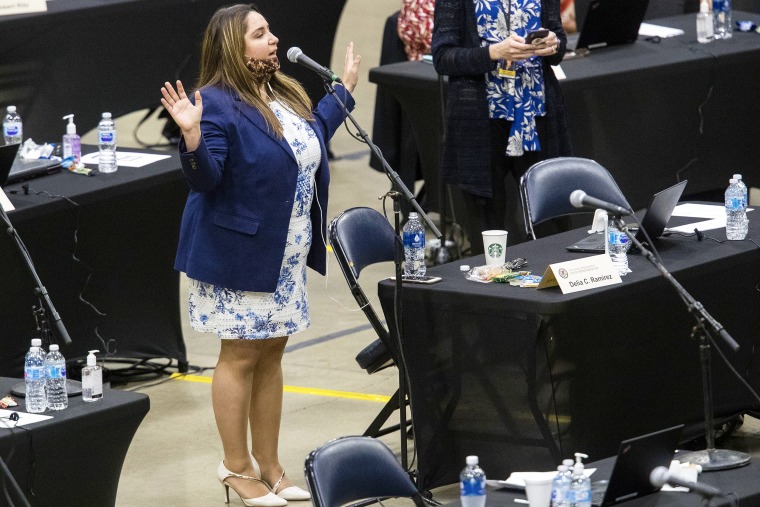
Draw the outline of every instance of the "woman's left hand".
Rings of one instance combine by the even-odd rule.
[[[535,55],[543,57],[550,56],[557,53],[559,50],[559,46],[560,42],[558,38],[554,32],[550,31],[548,36],[540,40],[539,44],[533,44],[535,51]]]
[[[361,56],[353,54],[354,47],[353,42],[350,42],[347,48],[344,66],[344,70],[341,79],[345,87],[349,92],[353,92],[358,81],[358,73],[361,60]]]

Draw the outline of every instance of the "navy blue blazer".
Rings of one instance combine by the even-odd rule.
[[[263,115],[243,101],[235,91],[225,87],[213,86],[201,89],[203,112],[201,123],[202,139],[196,151],[187,152],[183,141],[180,145],[180,158],[184,175],[191,188],[182,219],[175,269],[184,272],[191,278],[230,289],[273,293],[277,286],[296,190],[298,167],[294,154],[285,139],[279,139],[267,128]],[[315,121],[310,124],[317,135],[322,151],[322,159],[316,174],[316,195],[310,212],[313,229],[313,241],[307,260],[308,266],[324,275],[326,264],[326,249],[321,237],[325,237],[329,178],[326,143],[340,125],[345,116],[336,99],[328,95],[320,101],[314,113]],[[338,85],[336,91],[351,111],[355,101],[346,89]]]

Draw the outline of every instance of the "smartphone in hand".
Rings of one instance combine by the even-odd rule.
[[[530,32],[526,35],[525,40],[525,44],[532,44],[536,45],[541,43],[543,39],[549,35],[549,30],[545,28],[541,28]]]

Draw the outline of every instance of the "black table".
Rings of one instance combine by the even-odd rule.
[[[69,408],[58,412],[47,411],[42,415],[50,415],[52,419],[13,429],[0,428],[0,454],[32,506],[86,506],[99,507],[115,505],[118,484],[123,462],[134,434],[150,408],[150,401],[147,395],[110,389],[105,389],[103,400],[93,403],[84,403],[80,396],[69,398]],[[19,379],[0,378],[0,397],[5,396]],[[25,411],[22,398],[18,410]],[[7,489],[12,490],[8,482]]]
[[[749,186],[760,184],[760,143],[758,85],[760,81],[760,35],[734,32],[733,39],[705,44],[696,43],[694,14],[652,20],[650,22],[684,30],[685,34],[656,43],[640,40],[634,44],[602,49],[584,58],[563,62],[561,66],[568,78],[560,82],[566,103],[568,120],[576,155],[593,159],[610,170],[629,201],[637,209],[646,206],[652,194],[683,179],[689,179],[688,193],[693,196],[726,188],[728,176],[741,172]],[[408,116],[417,141],[424,180],[437,189],[441,136],[440,101],[438,77],[432,65],[424,62],[404,62],[371,69],[370,80],[397,99]],[[734,18],[760,21],[760,15],[735,11]],[[436,198],[430,201],[432,210],[438,210]]]
[[[0,105],[15,104],[24,121],[24,136],[39,142],[59,142],[65,131],[64,115],[74,112],[79,134],[96,127],[103,111],[111,111],[115,118],[139,109],[160,107],[160,88],[164,81],[180,79],[190,87],[197,79],[203,31],[215,10],[234,3],[228,0],[59,0],[48,2],[48,12],[0,17],[0,74],[2,78]],[[346,0],[307,2],[297,0],[257,0],[257,4],[279,38],[280,58],[284,70],[303,83],[313,100],[325,95],[320,80],[308,70],[289,62],[284,55],[290,46],[299,46],[316,61],[327,64],[331,61],[334,35]]]
[[[760,500],[760,484],[757,480],[760,469],[760,464],[755,459],[747,466],[735,469],[700,474],[698,481],[715,487],[724,494],[735,493],[741,505],[756,505]],[[633,507],[663,507],[667,506],[678,507],[693,507],[701,504],[701,497],[695,492],[658,492],[639,498],[625,501],[623,505]],[[525,492],[507,489],[496,489],[488,492],[486,507],[513,505],[516,498],[525,498]],[[608,480],[614,465],[615,457],[589,463],[586,467],[598,469],[592,476],[592,481]],[[709,504],[714,507],[723,506],[733,506],[734,504],[723,498],[716,498]]]
[[[673,289],[640,254],[629,255],[631,270],[621,284],[565,295],[557,287],[542,290],[517,288],[504,284],[484,284],[465,280],[459,269],[460,264],[482,265],[483,257],[472,258],[429,269],[429,274],[443,277],[442,283],[403,286],[403,348],[408,368],[420,484],[425,489],[455,482],[467,454],[476,454],[492,477],[505,477],[514,470],[551,469],[575,452],[586,452],[592,461],[615,454],[622,440],[682,423],[687,424],[682,438],[692,439],[704,432],[704,417],[698,343],[689,338],[694,321]],[[760,342],[760,291],[760,249],[748,241],[718,243],[709,240],[672,236],[659,242],[660,254],[671,273],[730,333],[742,347],[736,354],[720,343],[719,347],[756,391],[760,386],[760,370],[753,353]],[[563,250],[585,233],[575,230],[507,248],[507,258],[525,257],[532,271],[541,275],[549,264],[585,256]],[[758,409],[754,401],[713,350],[712,370],[716,419]],[[385,280],[378,287],[387,322],[392,323],[393,285]],[[760,238],[760,220],[751,220],[749,238]],[[706,236],[725,239],[725,230],[706,231]]]
[[[24,195],[23,183],[10,185],[4,189],[17,209],[8,215],[28,249],[39,275],[72,339],[70,347],[58,342],[67,361],[86,357],[88,350],[99,349],[103,358],[105,349],[96,332],[107,342],[115,340],[115,357],[154,358],[175,358],[181,365],[188,363],[182,333],[179,300],[179,275],[173,268],[181,216],[188,190],[181,173],[178,154],[166,151],[170,158],[139,168],[120,167],[116,173],[86,177],[65,171],[27,181],[30,195]],[[34,282],[13,240],[4,233],[0,238],[0,263],[3,279],[0,295],[0,344],[0,376],[21,377],[25,354],[35,330],[32,307],[39,304],[34,292]],[[79,299],[80,295],[106,315],[102,317]],[[97,150],[92,146],[84,146],[84,154]]]

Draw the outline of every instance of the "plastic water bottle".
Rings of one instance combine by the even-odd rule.
[[[51,344],[47,355],[45,359],[45,372],[47,395],[47,405],[50,410],[62,410],[68,407],[68,399],[66,383],[66,363],[64,357],[61,353],[57,344]]]
[[[405,261],[404,268],[404,276],[410,278],[421,278],[426,274],[425,255],[425,230],[420,221],[417,212],[410,212],[408,221],[403,228],[403,240]]]
[[[629,239],[625,232],[618,229],[614,219],[608,220],[608,230],[607,234],[608,240],[608,249],[610,257],[615,268],[620,276],[625,276],[629,271],[627,253],[630,247]]]
[[[573,467],[573,472],[567,495],[567,505],[570,507],[591,507],[592,503],[590,479],[584,475],[584,463],[576,463]]]
[[[478,456],[466,456],[466,466],[460,474],[460,499],[462,507],[484,507],[486,502],[486,476],[484,471],[479,466]]]
[[[748,216],[746,212],[748,205],[748,189],[742,179],[742,174],[734,174],[733,178],[737,179],[737,184],[742,191],[744,198],[743,197],[745,211],[743,227],[743,233],[745,237],[748,232]]]
[[[713,0],[714,32],[715,39],[728,39],[732,37],[732,19],[731,0]]]
[[[114,122],[110,112],[104,112],[98,126],[99,147],[98,170],[103,173],[112,173],[117,171],[117,160],[116,156],[117,136]]]
[[[13,144],[19,144],[23,142],[23,129],[21,116],[17,113],[16,106],[7,106],[7,113],[3,121],[3,131],[4,141],[6,145]]]
[[[39,413],[44,412],[46,408],[45,382],[45,357],[39,347],[33,346],[30,350],[26,357],[24,374],[25,382],[25,399],[26,411],[30,413]]]
[[[714,34],[714,19],[713,14],[710,10],[707,0],[701,0],[700,6],[700,10],[697,14],[696,28],[697,30],[697,40],[701,43],[707,43],[713,40]]]
[[[558,472],[554,479],[552,484],[551,503],[551,507],[569,507],[567,499],[568,492],[571,481],[571,478],[568,474],[569,467],[564,464],[557,467]]]
[[[744,204],[744,194],[735,178],[729,180],[730,184],[725,193],[726,225],[726,236],[728,240],[743,240],[745,236],[746,207]]]

